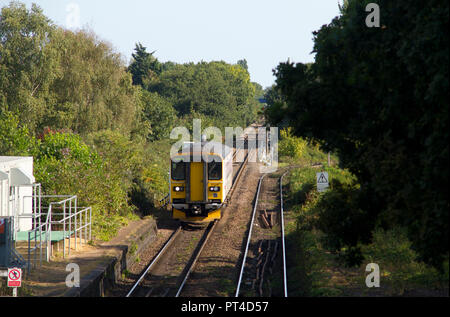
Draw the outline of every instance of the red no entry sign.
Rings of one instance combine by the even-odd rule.
[[[8,287],[21,287],[22,270],[19,268],[9,268],[8,271]]]

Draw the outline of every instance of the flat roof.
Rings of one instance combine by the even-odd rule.
[[[178,152],[178,154],[190,154],[194,151],[198,150],[202,151],[200,152],[201,154],[204,150],[205,146],[209,147],[210,154],[218,154],[222,156],[224,158],[232,152],[232,148],[224,144],[217,142],[211,141],[207,141],[209,142],[200,142],[196,143],[192,142],[185,142],[182,147]]]
[[[33,159],[33,157],[31,156],[0,156],[0,163],[7,162],[15,161],[19,160],[28,159]]]

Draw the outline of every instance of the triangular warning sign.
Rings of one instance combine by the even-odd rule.
[[[328,181],[324,173],[321,173],[321,174],[317,182],[318,183],[328,183]]]

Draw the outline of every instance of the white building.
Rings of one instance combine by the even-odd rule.
[[[0,156],[0,216],[14,216],[15,231],[27,231],[32,229],[33,195],[33,187],[35,180],[33,173],[33,157],[18,157]]]

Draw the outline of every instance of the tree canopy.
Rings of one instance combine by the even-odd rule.
[[[58,72],[57,52],[48,45],[52,39],[56,29],[38,6],[33,4],[29,11],[24,4],[11,1],[11,5],[1,8],[0,39],[0,108],[19,113],[21,122],[28,124],[30,128],[34,129],[44,116],[46,111],[46,103],[48,102],[50,85]]]
[[[145,48],[141,43],[137,43],[135,49],[135,53],[132,54],[132,61],[128,67],[128,71],[132,74],[133,84],[135,85],[139,85],[145,88],[149,85],[151,81],[157,78],[160,74],[163,69],[163,65],[152,55],[156,52],[148,53]]]
[[[368,28],[365,22],[367,15],[365,8],[370,1],[349,0],[344,5],[340,16],[314,33],[315,64],[309,66],[304,64],[280,63],[275,72],[277,77],[276,86],[271,93],[274,97],[266,114],[271,123],[289,122],[297,135],[321,142],[323,148],[337,153],[342,166],[347,168],[356,176],[361,186],[357,195],[351,195],[361,210],[345,220],[357,237],[345,241],[347,245],[354,245],[369,235],[358,226],[361,220],[374,226],[407,226],[413,246],[427,262],[440,265],[443,256],[448,255],[448,178],[449,174],[448,145],[448,57],[448,25],[449,7],[446,1],[429,1],[426,5],[418,1],[377,1],[381,11],[381,24],[379,28]],[[332,234],[333,227],[328,227],[328,232]]]
[[[224,62],[203,62],[196,64],[192,63],[175,65],[160,75],[158,82],[150,86],[151,91],[156,92],[171,102],[177,111],[179,116],[187,115],[193,112],[211,117],[215,119],[216,126],[221,127],[234,124],[246,124],[255,118],[255,104],[253,99],[255,92],[255,87],[250,81],[250,77],[247,70],[238,65],[231,65]]]
[[[57,27],[44,15],[39,7],[33,4],[30,11],[21,3],[13,2],[1,10],[0,39],[0,108],[17,113],[22,124],[26,124],[34,134],[46,127],[63,128],[80,133],[88,133],[104,129],[120,129],[126,133],[134,123],[139,111],[134,105],[135,91],[132,86],[130,74],[126,72],[124,63],[120,55],[114,52],[110,44],[98,39],[94,33],[87,30],[74,32]]]

